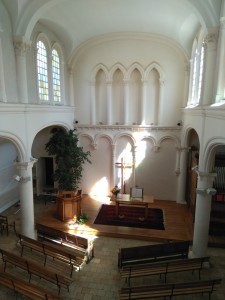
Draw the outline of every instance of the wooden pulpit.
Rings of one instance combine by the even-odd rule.
[[[72,191],[59,191],[56,199],[57,209],[57,218],[62,221],[66,221],[74,219],[76,220],[80,217],[81,211],[81,201],[82,197],[81,195],[81,191],[76,192]]]

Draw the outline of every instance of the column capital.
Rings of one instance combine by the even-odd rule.
[[[30,159],[32,160],[25,162],[17,162],[15,163],[17,168],[17,169],[22,170],[27,170],[33,167],[33,166],[37,161],[37,159],[33,158]]]
[[[209,34],[205,37],[203,45],[204,45],[205,49],[214,50],[216,50],[217,46],[218,34],[215,32],[210,32],[212,33],[207,33]]]
[[[23,36],[22,37],[18,36],[15,36],[13,40],[15,52],[16,52],[16,55],[21,56],[25,56],[25,55],[31,48],[32,43],[31,40],[29,40]]]

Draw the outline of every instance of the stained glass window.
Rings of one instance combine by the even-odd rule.
[[[48,76],[48,72],[47,53],[46,48],[43,42],[42,41],[38,41],[37,46],[38,49],[37,54],[37,65],[38,81],[38,85],[39,99],[42,101],[49,101],[49,89]]]
[[[57,103],[61,102],[61,93],[60,76],[60,62],[58,53],[55,48],[54,50],[53,48],[52,55],[52,71],[53,89],[53,98],[54,102],[58,102]]]

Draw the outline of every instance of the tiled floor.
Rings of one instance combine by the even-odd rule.
[[[119,299],[119,291],[122,286],[126,286],[125,281],[122,281],[117,267],[117,256],[119,247],[126,247],[149,244],[149,242],[129,239],[123,239],[107,237],[98,237],[94,240],[95,254],[94,259],[88,264],[83,266],[80,272],[74,272],[73,277],[74,281],[70,288],[70,293],[63,289],[61,291],[61,296],[66,300],[115,300]],[[225,272],[225,249],[208,248],[208,252],[211,262],[210,268],[205,268],[202,272],[202,279],[207,278],[224,278]],[[14,252],[19,254],[20,249],[18,245],[15,233],[11,231],[7,237],[5,231],[0,237],[0,247]],[[170,274],[168,277],[168,282],[179,281],[197,280],[198,276],[197,272],[193,274],[190,272]],[[139,285],[157,283],[163,283],[163,278],[161,279],[157,276],[132,279],[132,285]],[[12,291],[0,286],[0,300],[23,299],[29,299],[20,295],[16,296]],[[61,273],[68,274],[69,268],[62,264],[54,262],[49,259],[47,263],[48,267]],[[36,277],[33,277],[32,281],[57,294],[57,287],[54,285]],[[19,207],[13,207],[6,212],[11,220],[16,220],[17,228],[19,227],[19,222],[20,216]],[[221,288],[211,296],[212,300],[225,300],[225,283],[223,282]],[[8,266],[7,271],[27,280],[28,280],[28,275],[20,269]],[[43,257],[36,253],[26,250],[26,258],[41,262],[43,262]],[[173,299],[209,299],[208,294],[204,295],[194,295],[174,297]],[[35,204],[35,216],[38,217],[46,206],[39,202]],[[46,205],[50,206],[51,202]]]

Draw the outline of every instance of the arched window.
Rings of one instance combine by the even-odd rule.
[[[41,33],[36,42],[37,48],[37,55],[36,59],[37,71],[38,96],[40,103],[57,104],[62,104],[62,81],[61,74],[63,74],[62,63],[62,53],[60,49],[60,46],[55,43],[52,47],[51,44],[48,40],[48,38]]]
[[[38,89],[39,97],[40,101],[49,101],[49,87],[48,68],[47,53],[46,48],[43,42],[42,41],[38,41],[37,44],[37,64],[38,84]]]
[[[60,78],[61,80],[60,71],[60,61],[58,53],[56,49],[53,49],[52,52],[52,77],[53,85],[52,83],[53,91],[53,100],[56,104],[57,103],[61,102],[61,85]]]

